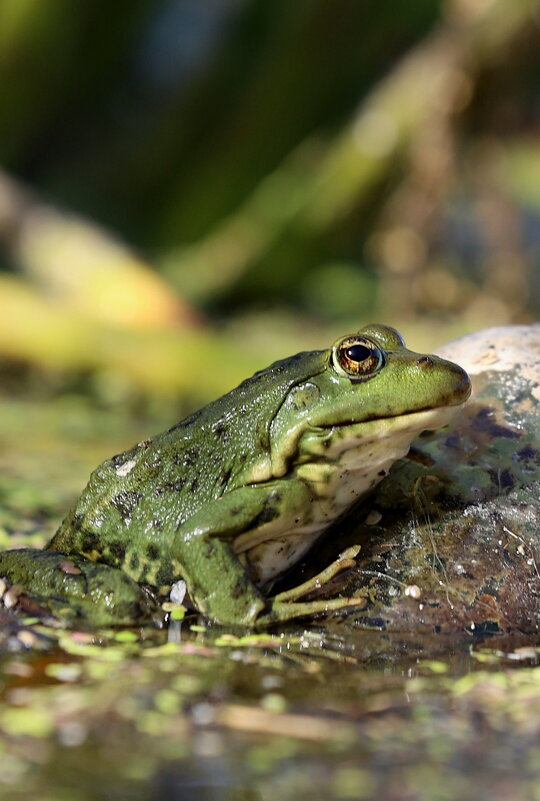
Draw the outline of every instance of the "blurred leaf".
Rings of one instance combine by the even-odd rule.
[[[167,396],[189,393],[194,399],[205,399],[231,388],[262,364],[222,336],[201,331],[134,331],[112,328],[66,308],[63,304],[46,298],[29,285],[17,279],[0,274],[0,352],[6,356],[57,370],[111,370],[135,387]]]
[[[95,225],[46,205],[33,197],[5,174],[0,172],[0,234],[16,264],[42,287],[47,295],[86,315],[120,327],[145,328],[164,328],[192,324],[196,316],[167,283],[126,246]]]

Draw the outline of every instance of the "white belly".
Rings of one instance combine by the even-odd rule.
[[[348,510],[356,501],[369,493],[384,477],[394,462],[406,454],[414,437],[422,431],[446,425],[460,407],[448,407],[334,429],[331,445],[314,454],[314,460],[293,467],[291,479],[300,479],[308,486],[313,498],[300,521],[292,525],[286,515],[238,537],[234,545],[235,551],[246,566],[255,584],[263,584],[284,572],[302,557],[326,528]]]

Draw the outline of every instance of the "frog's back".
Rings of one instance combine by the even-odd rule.
[[[290,387],[312,374],[319,361],[320,351],[295,355],[257,373],[234,389],[178,423],[167,431],[103,462],[92,474],[85,490],[49,545],[52,550],[81,554],[93,560],[124,567],[135,580],[163,586],[175,579],[175,571],[158,556],[156,542],[163,539],[162,534],[171,537],[201,507],[241,484],[249,468],[261,464],[260,480],[268,478],[261,472],[269,461],[270,425]]]

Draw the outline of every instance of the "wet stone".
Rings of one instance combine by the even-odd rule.
[[[470,373],[474,392],[460,415],[446,428],[414,441],[411,457],[397,462],[369,500],[370,508],[376,508],[382,515],[381,525],[369,525],[363,505],[331,531],[320,553],[321,562],[328,559],[339,535],[340,547],[353,542],[363,546],[344,593],[351,596],[368,587],[366,611],[352,613],[342,624],[373,628],[375,620],[384,630],[420,633],[459,633],[482,637],[509,632],[539,633],[540,627],[540,407],[540,325],[488,329],[466,336],[441,348],[439,354],[458,363]]]

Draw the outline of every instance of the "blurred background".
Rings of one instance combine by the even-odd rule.
[[[446,340],[478,328],[537,320],[540,300],[540,4],[532,0],[385,0],[115,0],[114,9],[104,0],[0,0],[0,374],[4,395],[84,395],[103,405],[142,409],[157,403],[181,412],[226,390],[254,370],[298,350],[329,346],[332,339],[374,320],[396,326],[416,350],[430,350]]]
[[[447,340],[487,326],[535,322],[540,313],[540,0],[0,0],[0,548],[46,545],[98,462],[158,432],[268,363],[304,349],[322,348],[371,321],[394,325],[413,349],[428,352]],[[147,648],[143,660],[134,639],[94,639],[62,637],[62,652],[24,654],[39,643],[26,625],[16,641],[4,609],[0,637],[0,795],[15,799],[192,798],[539,798],[536,653],[529,646],[492,658],[476,648],[476,634],[491,633],[481,624],[463,649],[443,638],[434,648],[456,650],[449,662],[432,661],[423,643],[398,640],[399,659],[379,654],[364,630],[302,636],[298,646],[230,642],[222,659],[201,635],[180,653]],[[408,519],[449,601],[455,594],[434,541],[429,495],[416,483]],[[514,658],[524,666],[519,679],[509,663]],[[322,647],[336,648],[324,667]]]

